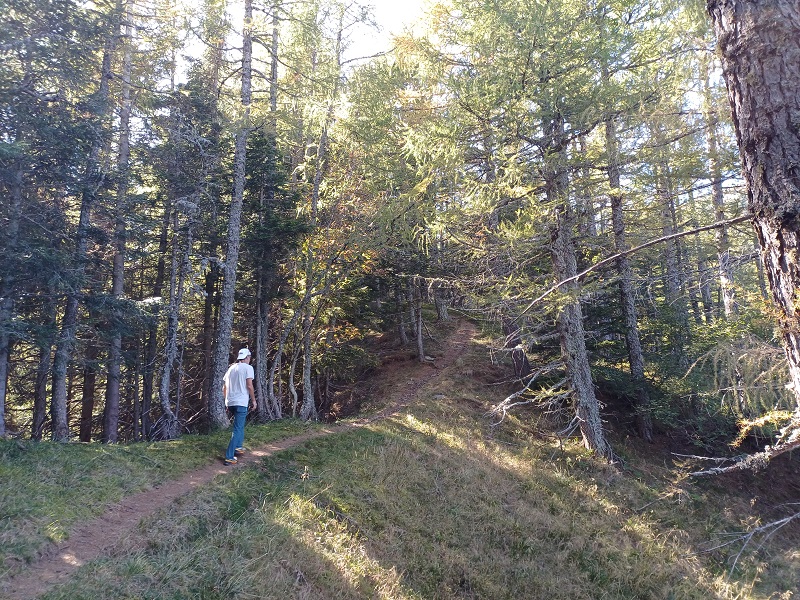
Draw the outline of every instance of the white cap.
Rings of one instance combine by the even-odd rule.
[[[246,358],[252,354],[248,348],[241,348],[238,353],[237,360],[242,360]]]

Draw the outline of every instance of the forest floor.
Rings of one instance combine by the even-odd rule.
[[[88,562],[102,556],[123,539],[131,547],[146,545],[146,540],[139,538],[137,527],[142,520],[165,508],[178,498],[210,483],[214,478],[226,475],[277,453],[300,445],[312,440],[362,427],[388,417],[407,406],[441,375],[442,370],[453,363],[472,341],[478,329],[471,323],[462,320],[440,344],[442,351],[433,364],[414,361],[388,361],[380,370],[381,388],[389,391],[382,399],[383,408],[372,414],[350,421],[331,424],[324,427],[262,446],[250,447],[235,467],[222,466],[219,456],[210,457],[208,465],[190,472],[177,479],[167,481],[155,488],[136,493],[111,506],[101,515],[69,531],[67,539],[44,550],[39,557],[6,582],[0,582],[0,595],[11,600],[25,600],[38,597],[57,585],[67,580],[82,566]],[[344,407],[341,414],[349,413],[353,407]]]

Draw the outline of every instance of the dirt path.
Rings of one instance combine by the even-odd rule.
[[[178,479],[169,481],[156,488],[137,493],[108,508],[102,515],[73,529],[66,541],[53,545],[19,574],[0,584],[0,594],[9,600],[27,600],[40,596],[55,586],[68,580],[80,566],[103,555],[121,541],[135,539],[137,526],[143,519],[168,506],[176,499],[212,481],[216,476],[224,476],[267,457],[314,439],[359,428],[392,415],[411,403],[452,364],[466,349],[476,331],[475,326],[467,322],[461,322],[456,330],[449,335],[442,355],[433,366],[416,363],[402,370],[406,385],[389,393],[387,407],[377,413],[351,422],[333,425],[256,448],[252,448],[236,467],[226,467],[216,463],[190,472]]]

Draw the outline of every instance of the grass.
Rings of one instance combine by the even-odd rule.
[[[800,571],[796,529],[783,532],[760,551],[746,552],[729,577],[730,562],[740,548],[733,546],[699,554],[724,533],[745,528],[766,517],[743,489],[728,489],[724,481],[688,482],[673,465],[653,460],[651,449],[620,441],[615,445],[626,454],[627,468],[623,471],[597,462],[572,440],[560,448],[531,434],[521,414],[492,429],[482,415],[495,394],[476,376],[487,369],[468,356],[420,390],[419,400],[393,417],[364,428],[319,438],[239,470],[189,494],[141,524],[138,537],[147,540],[145,547],[120,543],[110,556],[83,566],[71,581],[51,591],[45,599],[330,598],[440,599],[459,598],[599,599],[788,598],[799,591]],[[36,479],[64,470],[67,482],[91,496],[94,508],[110,500],[113,485],[99,481],[123,469],[133,470],[129,489],[137,489],[200,464],[225,441],[218,438],[185,438],[166,448],[103,448],[41,444],[23,452],[36,452],[50,466],[40,473],[28,457]],[[287,436],[299,428],[291,422],[280,432],[274,426],[248,427],[248,444],[257,437]],[[103,471],[87,469],[89,462],[118,464]],[[385,375],[387,387],[409,378]],[[71,469],[53,465],[72,461],[84,466]],[[25,538],[31,531],[17,526],[16,535]],[[150,451],[152,461],[139,457]],[[39,525],[48,519],[29,519]]]
[[[14,565],[32,560],[46,544],[63,540],[72,526],[103,512],[106,507],[133,493],[148,489],[208,463],[209,457],[220,455],[229,440],[230,433],[222,431],[212,435],[189,435],[175,441],[136,444],[128,446],[72,443],[68,444],[11,440],[0,440],[0,562],[0,577],[6,576]],[[261,444],[297,433],[309,427],[299,422],[288,420],[265,427],[247,427],[247,444]]]

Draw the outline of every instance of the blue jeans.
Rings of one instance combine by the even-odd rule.
[[[244,429],[248,408],[247,406],[232,406],[228,408],[234,414],[233,428],[230,442],[226,451],[225,459],[233,459],[235,455],[234,453],[237,448],[243,447],[244,439]]]

